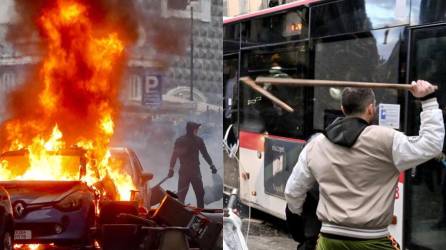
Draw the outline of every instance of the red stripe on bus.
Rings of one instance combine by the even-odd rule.
[[[273,139],[277,139],[290,142],[301,143],[306,143],[306,141],[304,140],[297,139],[278,136],[272,135],[265,135],[260,133],[256,133],[245,131],[240,131],[240,147],[248,149],[255,150],[262,152],[264,152],[264,138],[267,137]]]
[[[290,138],[278,136],[272,135],[268,135],[269,138],[278,139],[287,141],[291,142],[302,143],[300,144],[305,143],[307,142],[305,140]]]
[[[400,173],[399,177],[399,181],[400,183],[404,183],[405,177],[405,175],[403,171],[402,173]]]
[[[302,1],[297,1],[290,3],[281,5],[274,7],[261,10],[252,12],[251,13],[243,14],[238,16],[225,19],[224,20],[224,24],[227,24],[244,20],[273,13],[283,11],[288,9],[305,5],[316,2],[318,2],[321,0],[300,0]]]
[[[240,143],[240,147],[247,149],[254,150],[262,152],[264,152],[264,140],[265,136],[269,138],[278,139],[292,142],[301,143],[306,143],[306,141],[304,140],[297,139],[278,136],[272,135],[265,135],[263,134],[244,131],[240,131],[239,137]],[[400,183],[404,183],[405,177],[404,173],[400,173],[399,177],[399,181]]]
[[[255,150],[262,152],[264,151],[264,135],[262,134],[250,132],[242,131],[240,131],[239,137],[240,143],[240,147],[248,149]]]

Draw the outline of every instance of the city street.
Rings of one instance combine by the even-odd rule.
[[[279,219],[252,208],[251,215],[251,222],[249,232],[247,239],[248,246],[250,250],[285,250],[296,249],[297,244],[288,234],[286,225],[285,221]],[[246,234],[249,220],[246,213],[243,219],[243,232],[246,238]]]

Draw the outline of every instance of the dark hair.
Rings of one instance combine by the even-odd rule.
[[[346,87],[342,92],[342,97],[341,102],[345,115],[351,115],[360,114],[365,111],[367,106],[375,102],[375,96],[373,91],[369,88],[356,88]]]

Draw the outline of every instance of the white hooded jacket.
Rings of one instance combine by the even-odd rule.
[[[414,167],[441,154],[445,133],[443,116],[436,99],[432,98],[422,102],[421,123],[419,135],[414,137],[409,137],[390,128],[379,126],[364,126],[358,133],[351,145],[345,146],[338,145],[324,135],[320,135],[307,144],[300,154],[299,159],[286,185],[285,195],[290,211],[297,214],[301,214],[307,191],[311,189],[316,181],[319,183],[320,198],[317,210],[317,214],[322,223],[321,232],[355,238],[370,239],[382,237],[389,234],[387,228],[391,221],[393,213],[393,206],[398,177],[401,172]]]

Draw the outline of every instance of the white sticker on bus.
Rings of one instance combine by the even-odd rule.
[[[393,128],[398,129],[400,128],[400,105],[398,104],[379,104],[379,125]]]

